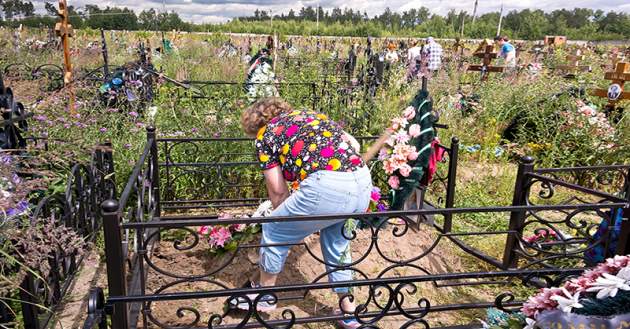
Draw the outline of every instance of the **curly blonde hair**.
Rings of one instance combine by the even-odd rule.
[[[245,132],[249,136],[255,136],[260,129],[268,124],[271,119],[283,113],[293,112],[292,106],[279,97],[270,97],[268,98],[264,98],[257,101],[244,111],[241,116],[241,124]]]

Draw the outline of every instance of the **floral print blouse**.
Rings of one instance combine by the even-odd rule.
[[[351,142],[338,124],[331,120],[326,115],[310,111],[296,111],[289,113],[284,113],[272,119],[269,124],[258,131],[255,145],[262,170],[281,166],[284,178],[290,182],[299,182],[303,180],[310,174],[320,170],[341,171],[353,171],[365,165],[355,149],[351,147]]]

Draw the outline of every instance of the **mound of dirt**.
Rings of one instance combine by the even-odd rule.
[[[358,261],[354,275],[356,279],[364,278],[393,277],[462,272],[462,265],[455,253],[455,246],[443,238],[436,245],[437,233],[426,225],[415,231],[399,226],[390,226],[377,233],[377,239],[373,239],[372,233],[368,230],[357,230],[357,234],[351,245],[353,261]],[[201,241],[191,249],[192,237],[188,237],[185,242],[177,244],[172,241],[161,241],[154,250],[150,265],[182,278],[177,279],[150,268],[147,283],[147,294],[152,293],[203,291],[239,287],[249,280],[256,279],[258,272],[258,251],[255,245],[259,236],[250,245],[241,245],[237,252],[213,257],[208,251],[207,242]],[[318,234],[313,234],[305,239],[303,245],[293,246],[277,285],[291,285],[327,281],[324,265],[315,258],[321,258]],[[196,315],[184,307],[191,307],[199,311],[199,324],[204,327],[212,314],[223,314],[225,299],[211,299],[161,302],[150,305],[149,322],[155,321],[168,326],[181,326],[195,321]],[[287,293],[279,296],[280,300],[278,310],[270,314],[270,319],[281,319],[283,310],[290,309],[298,317],[330,315],[338,306],[338,296],[328,289]],[[450,302],[461,302],[465,296],[451,288],[439,288],[430,282],[417,284],[415,293],[409,288],[404,300],[405,307],[417,307],[420,298],[426,298],[434,305]],[[397,328],[406,321],[402,318],[386,318],[379,322],[379,327]],[[456,317],[442,314],[438,317],[430,314],[431,324],[456,322]],[[367,286],[352,290],[359,303],[365,302],[369,294]],[[231,314],[223,318],[223,324],[235,324],[242,320],[243,314]],[[375,298],[379,301],[386,301],[388,292],[383,290],[381,295]],[[369,308],[376,311],[374,300]],[[329,327],[330,323],[321,323],[325,327]],[[194,277],[198,279],[183,279]]]

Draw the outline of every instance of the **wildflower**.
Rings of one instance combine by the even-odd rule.
[[[106,133],[108,130],[107,128],[103,127],[102,127],[98,130],[102,133]]]
[[[131,148],[131,144],[127,143],[122,146],[126,149],[130,149]]]
[[[134,111],[132,111],[128,113],[131,117],[136,118],[140,115],[136,112]]]

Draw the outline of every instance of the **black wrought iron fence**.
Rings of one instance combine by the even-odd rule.
[[[247,138],[158,138],[156,144],[159,151],[159,168],[161,183],[161,204],[163,210],[187,210],[207,208],[219,209],[229,207],[250,207],[259,205],[267,197],[253,146],[253,139]],[[454,139],[450,147],[439,145],[444,151],[448,169],[446,174],[438,173],[434,181],[428,187],[429,192],[427,200],[430,205],[436,207],[440,206],[453,207],[455,180],[448,177],[455,177],[457,164],[458,140]],[[372,141],[377,137],[356,137],[364,152]],[[375,174],[380,171],[374,170],[373,180],[380,186],[385,187],[387,177]],[[378,162],[372,162],[371,167],[378,166]]]
[[[609,231],[599,236],[592,229],[602,220],[611,223],[613,210],[630,208],[628,177],[629,166],[603,166],[594,168],[535,169],[531,158],[522,159],[516,181],[512,205],[474,208],[445,208],[373,213],[268,218],[220,218],[216,215],[177,214],[165,216],[160,209],[167,204],[160,200],[160,162],[155,131],[150,129],[147,144],[136,165],[120,200],[108,200],[102,204],[108,274],[108,297],[99,289],[93,290],[86,328],[156,328],[287,328],[302,324],[328,322],[354,316],[364,327],[409,327],[413,325],[428,327],[470,323],[478,315],[472,311],[494,306],[502,309],[519,306],[525,297],[523,288],[552,286],[588,268],[586,252],[604,245],[606,255],[627,252],[630,227],[625,220],[615,251],[608,248]],[[317,241],[311,238],[286,244],[295,250],[292,273],[272,287],[242,287],[257,267],[255,249],[272,246],[245,240],[222,253],[213,252],[204,233],[205,228],[260,225],[279,221],[302,222],[321,220],[344,222],[341,234],[352,243],[351,251],[341,264],[326,262],[317,250]],[[545,174],[569,171],[615,171],[621,173],[617,195],[551,177]],[[458,226],[472,215],[491,214],[504,228],[475,231],[463,230]],[[355,301],[358,307],[349,316],[333,312],[339,304],[331,299],[330,288],[351,288],[341,299]],[[450,223],[436,228],[420,224],[428,215],[449,218]],[[354,280],[327,282],[326,277],[333,272],[353,270]],[[279,309],[266,316],[256,310],[264,295]],[[541,229],[555,232],[558,238],[552,241],[528,236],[541,233]],[[249,304],[249,311],[239,312],[233,305],[236,300]],[[488,239],[490,248],[485,251],[474,239]],[[390,225],[384,219],[403,219],[402,226]],[[550,187],[558,198],[548,197]],[[538,198],[545,202],[531,202]]]
[[[104,144],[95,149],[92,160],[88,165],[77,164],[72,167],[67,180],[64,192],[45,196],[38,201],[29,218],[30,226],[37,227],[49,222],[56,226],[63,226],[75,232],[87,242],[93,242],[96,238],[101,227],[101,217],[97,207],[103,200],[117,197],[113,174],[115,169],[110,144]],[[14,314],[19,313],[22,321],[23,328],[32,329],[48,328],[54,325],[56,313],[64,296],[67,292],[75,277],[84,257],[77,252],[67,253],[61,246],[48,256],[48,264],[49,270],[46,275],[35,270],[25,270],[26,274],[19,291],[19,310],[9,310],[8,303],[0,302],[0,326],[16,321]],[[0,300],[6,297],[10,300],[11,296],[0,296]],[[10,277],[11,271],[2,273]]]

